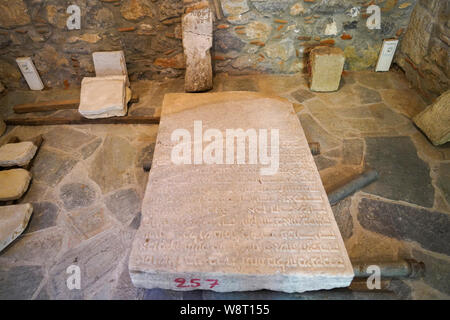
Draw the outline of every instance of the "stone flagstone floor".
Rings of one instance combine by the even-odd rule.
[[[134,234],[140,223],[140,206],[148,176],[142,169],[143,162],[151,160],[158,129],[158,125],[97,125],[29,127],[9,127],[0,144],[15,135],[24,140],[43,134],[45,140],[32,168],[33,180],[30,189],[20,203],[32,202],[35,212],[25,233],[0,254],[0,299],[286,299],[363,299],[378,298],[399,299],[450,298],[450,145],[435,148],[412,123],[410,118],[426,107],[419,95],[409,87],[402,74],[393,71],[388,73],[357,72],[345,74],[340,91],[333,93],[311,93],[303,75],[287,76],[265,75],[236,77],[220,74],[215,77],[215,91],[249,90],[279,95],[291,100],[310,142],[321,142],[322,154],[315,157],[326,189],[331,190],[367,167],[376,168],[381,178],[375,183],[338,204],[333,209],[352,261],[395,261],[406,257],[426,262],[427,270],[424,279],[393,281],[387,287],[394,293],[386,294],[344,290],[290,295],[270,292],[220,294],[200,291],[185,293],[160,290],[135,289],[130,282],[127,267],[128,256]],[[132,106],[129,113],[133,115],[159,115],[164,93],[183,92],[183,79],[162,81],[142,81],[133,84],[133,90],[140,94],[140,102]],[[0,113],[6,118],[12,116],[12,105],[36,100],[69,99],[79,95],[78,89],[54,90],[41,92],[13,91],[0,99]],[[66,268],[71,265],[79,265],[82,276],[82,290],[68,291]],[[67,116],[76,111],[39,112],[40,117]]]

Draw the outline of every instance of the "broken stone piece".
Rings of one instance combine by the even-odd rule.
[[[22,142],[18,143],[12,143],[6,144],[0,147],[0,167],[26,166],[33,159],[35,155],[37,150],[37,146],[36,146],[31,142]]]
[[[199,92],[209,90],[213,88],[213,74],[212,69],[210,48],[212,47],[213,37],[213,20],[211,11],[209,7],[193,10],[183,16],[182,22],[183,36],[183,44],[186,61],[185,92]]]
[[[107,76],[103,77],[87,77],[82,80],[80,102],[79,110],[80,114],[89,119],[104,118],[119,116],[125,116],[127,113],[127,102],[129,94],[127,94],[126,80],[126,76]]]
[[[339,87],[342,73],[343,71],[345,59],[344,53],[340,48],[324,46],[320,46],[311,50],[310,56],[311,72],[311,83],[310,88],[312,91],[323,92],[328,92],[337,91]]]
[[[444,144],[450,141],[450,89],[437,99],[434,104],[430,106],[425,110],[416,116],[414,117],[413,121],[425,134],[431,141],[436,146]]]
[[[353,278],[353,269],[303,130],[291,103],[285,99],[254,92],[221,92],[197,94],[166,94],[163,104],[161,121],[147,189],[143,202],[141,224],[135,237],[129,262],[130,275],[135,286],[183,291],[196,290],[212,290],[218,292],[249,291],[265,289],[292,293],[349,286]],[[240,128],[245,133],[242,159],[238,159],[232,132]],[[246,159],[248,154],[259,151],[260,159],[254,162]],[[182,139],[175,141],[171,137],[176,130],[184,132]],[[267,163],[261,154],[272,154],[272,160]],[[213,143],[203,142],[203,131],[209,140],[214,135]]]
[[[28,189],[31,178],[31,173],[26,170],[22,169],[12,169],[10,170],[0,171],[0,201],[7,201],[20,199],[25,193]]]
[[[27,226],[33,211],[33,208],[31,204],[21,204],[23,205],[4,206],[0,206],[0,252],[16,239],[26,228]]]

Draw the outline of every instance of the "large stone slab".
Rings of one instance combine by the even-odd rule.
[[[0,171],[0,201],[7,201],[20,199],[25,193],[28,189],[31,178],[31,173],[26,170],[22,169],[12,169],[10,170]]]
[[[183,15],[182,21],[184,54],[186,58],[185,92],[199,92],[209,90],[213,88],[213,78],[210,49],[213,43],[213,19],[211,10],[207,4],[201,8],[195,9]]]
[[[27,226],[34,208],[29,204],[25,204],[23,205],[4,206],[0,207],[0,252],[5,248],[19,236],[24,231]]]
[[[26,166],[34,157],[38,148],[31,142],[22,142],[16,143],[6,144],[0,147],[0,167]]]
[[[414,123],[424,132],[434,145],[441,145],[446,143],[450,141],[450,89],[437,99],[437,100],[434,104],[430,106],[424,111],[414,117]]]
[[[200,289],[222,292],[247,291],[265,289],[288,292],[300,292],[348,286],[353,279],[353,270],[304,133],[291,103],[284,99],[251,92],[224,92],[200,94],[169,94],[165,97],[157,142],[148,184],[143,203],[141,224],[134,241],[129,263],[130,274],[135,287],[158,288],[186,291]],[[279,168],[271,172],[263,171],[269,167],[263,164],[249,164],[249,159],[240,164],[232,157],[235,146],[228,148],[231,161],[224,165],[219,156],[209,165],[198,160],[196,165],[186,164],[175,165],[171,159],[173,148],[180,141],[171,139],[174,130],[183,129],[192,134],[194,129],[194,121],[202,121],[203,132],[215,133],[219,145],[224,145],[226,129],[268,130],[267,141],[279,130],[279,152],[275,149],[277,138],[267,146],[275,164],[279,155]],[[182,146],[208,146],[209,143],[202,142],[197,123],[195,142],[184,140]],[[259,148],[246,145],[245,152],[250,159],[249,152]],[[260,141],[265,141],[264,134],[260,134]],[[196,160],[202,155],[196,150]],[[260,147],[261,155],[265,149]]]

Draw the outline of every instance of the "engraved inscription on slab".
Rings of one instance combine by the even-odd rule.
[[[353,278],[353,269],[300,123],[290,102],[281,98],[246,92],[225,92],[198,94],[169,94],[165,96],[154,159],[144,200],[141,225],[135,238],[129,263],[130,275],[136,287],[182,290],[213,290],[218,292],[249,291],[264,289],[287,292],[300,292],[349,286]],[[173,138],[178,129],[190,134],[190,140],[184,141],[183,150],[190,150],[191,162],[173,164],[173,150],[181,141]],[[229,155],[238,152],[240,146],[237,138],[231,145],[226,132],[231,129],[241,129],[249,134],[245,144],[245,156],[231,164]],[[215,132],[215,145],[225,149],[215,148],[215,162],[205,161],[214,139],[207,139]],[[269,137],[279,130],[279,149],[274,148],[275,140]],[[277,165],[262,160],[264,155],[278,161]],[[252,145],[250,132],[257,132],[257,143]],[[270,167],[275,170],[263,172]],[[264,149],[264,140],[269,143]]]

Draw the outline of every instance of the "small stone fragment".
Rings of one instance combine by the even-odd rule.
[[[311,84],[310,88],[312,91],[325,92],[337,91],[339,87],[345,60],[344,52],[339,48],[324,46],[320,46],[311,50]]]
[[[18,143],[12,143],[4,145],[0,147],[0,167],[26,166],[33,158],[36,154],[37,148],[32,142],[22,142]]]
[[[7,201],[20,199],[25,193],[28,189],[31,178],[31,173],[26,170],[22,169],[12,169],[10,170],[0,171],[0,201]]]
[[[434,145],[438,146],[444,144],[450,140],[450,89],[442,95],[442,96],[438,98],[434,104],[430,106],[424,111],[414,117],[414,123],[424,132]]]
[[[0,207],[0,252],[5,248],[19,236],[24,231],[27,226],[33,211],[33,208],[31,204],[20,205],[6,206]]]

